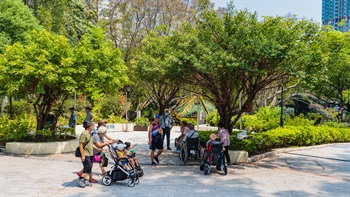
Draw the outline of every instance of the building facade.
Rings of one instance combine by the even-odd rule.
[[[337,30],[344,32],[348,31],[350,28],[350,0],[322,0],[322,24],[325,25],[330,25],[334,27]]]

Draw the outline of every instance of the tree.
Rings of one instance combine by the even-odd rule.
[[[45,30],[41,31],[34,31],[29,35],[28,44],[21,44],[17,43],[7,48],[5,54],[0,56],[0,69],[3,73],[0,77],[0,83],[9,93],[25,94],[30,95],[35,111],[37,118],[37,130],[42,130],[49,112],[55,106],[58,111],[55,111],[56,117],[52,125],[52,130],[54,130],[57,121],[57,117],[62,113],[64,103],[70,95],[74,94],[74,90],[81,93],[89,93],[96,96],[107,91],[115,92],[121,87],[126,80],[126,69],[121,58],[119,50],[113,48],[113,44],[106,40],[102,29],[92,29],[90,33],[82,37],[82,40],[77,47],[73,47],[65,37],[52,34]]]
[[[150,43],[152,50],[146,54],[159,61],[165,61],[168,66],[164,69],[171,74],[173,81],[194,85],[201,88],[201,93],[215,105],[220,116],[220,121],[230,130],[244,111],[251,111],[256,94],[269,85],[277,82],[281,83],[290,76],[297,75],[300,70],[304,71],[306,66],[312,67],[318,64],[318,51],[313,50],[317,46],[318,25],[309,21],[278,17],[277,18],[267,17],[262,21],[257,20],[257,15],[244,10],[240,11],[235,10],[233,6],[229,5],[226,13],[221,17],[214,11],[207,11],[202,14],[200,20],[194,25],[188,25],[180,32],[176,32],[171,36],[164,37],[159,41]],[[160,42],[169,46],[168,54],[163,58],[158,46]],[[238,106],[240,93],[243,100],[242,111]]]
[[[0,3],[0,53],[3,53],[7,45],[13,44],[17,42],[24,43],[26,40],[26,34],[35,28],[37,30],[41,28],[38,23],[38,22],[32,14],[30,10],[19,0],[2,0]]]
[[[337,31],[329,28],[325,28],[321,33],[321,37],[323,45],[323,52],[325,61],[318,69],[308,75],[306,75],[303,81],[304,88],[308,91],[314,94],[327,102],[335,102],[341,105],[346,105],[348,110],[350,109],[350,98],[348,94],[350,90],[350,33]]]

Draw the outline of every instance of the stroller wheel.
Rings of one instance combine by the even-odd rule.
[[[204,175],[209,175],[210,173],[210,168],[207,166],[205,166],[204,169]]]
[[[220,165],[217,165],[216,168],[219,172],[220,171],[222,170]]]
[[[139,184],[139,178],[140,177],[136,176],[135,181],[134,181],[136,185]]]
[[[201,164],[200,166],[200,170],[203,171],[204,171],[204,164]]]
[[[102,183],[107,186],[111,185],[112,181],[112,179],[109,175],[105,175],[102,179]]]
[[[128,186],[130,187],[134,187],[135,185],[135,181],[132,179],[131,178],[128,182]]]

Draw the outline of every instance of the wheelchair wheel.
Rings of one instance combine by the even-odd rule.
[[[109,175],[105,175],[104,177],[103,175],[102,182],[103,184],[107,186],[111,185],[112,181],[112,179]]]
[[[180,155],[180,159],[185,165],[187,163],[188,153],[187,152],[187,148],[185,144],[182,148],[181,146]]]
[[[135,185],[135,181],[132,179],[131,178],[128,182],[128,186],[130,187],[134,187]]]

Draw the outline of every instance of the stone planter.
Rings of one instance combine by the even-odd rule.
[[[231,163],[235,164],[248,162],[248,152],[246,151],[239,151],[229,150],[229,152]]]
[[[56,142],[37,142],[39,143],[33,142],[10,142],[6,143],[6,153],[15,154],[34,155],[55,154],[74,152],[78,145],[79,144],[77,139],[73,140]]]
[[[140,126],[134,125],[134,131],[148,131],[148,126]]]

